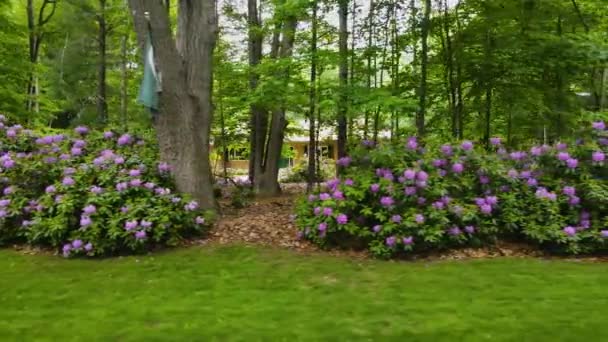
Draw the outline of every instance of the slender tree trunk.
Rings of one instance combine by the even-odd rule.
[[[366,53],[367,51],[367,89],[368,93],[371,93],[372,67],[372,55],[373,33],[374,33],[373,26],[374,0],[370,0],[369,6],[368,23],[368,35]],[[368,140],[369,125],[369,121],[370,111],[369,106],[366,106],[364,120],[364,132],[363,130],[364,139]]]
[[[425,0],[424,16],[422,24],[421,36],[422,46],[421,76],[419,95],[419,109],[416,119],[416,125],[418,133],[421,137],[425,135],[425,123],[427,88],[427,79],[428,57],[428,37],[430,30],[430,22],[431,0]]]
[[[98,26],[98,59],[97,92],[97,113],[98,119],[102,124],[106,124],[108,120],[107,113],[108,109],[106,99],[106,42],[107,32],[105,15],[106,7],[106,0],[99,0],[99,12],[97,16]]]
[[[308,169],[307,190],[308,192],[312,191],[316,176],[316,152],[317,148],[316,137],[315,117],[316,99],[316,84],[317,62],[317,16],[318,6],[316,0],[313,0],[312,7],[312,20],[311,55],[310,81],[309,100],[309,113],[308,117],[309,121],[309,134],[308,157]]]
[[[126,129],[127,123],[128,99],[128,79],[127,66],[128,62],[127,49],[127,34],[121,38],[121,92],[120,90],[121,98],[121,124],[124,130]]]
[[[211,100],[213,80],[213,53],[218,31],[215,1],[211,0],[190,1],[182,0],[178,2],[178,24],[176,37],[172,34],[169,15],[161,1],[129,0],[129,4],[140,43],[145,41],[147,35],[145,13],[149,13],[149,22],[157,64],[162,74],[162,92],[160,96],[160,112],[155,124],[159,143],[161,160],[172,165],[177,189],[181,192],[190,193],[200,204],[202,208],[216,210],[216,204],[213,192],[213,184],[209,153],[210,149],[209,142],[210,132],[213,116],[213,108]]]
[[[220,77],[218,80],[218,108],[220,116],[220,127],[222,154],[222,165],[223,177],[226,182],[228,179],[228,168],[229,154],[227,140],[227,136],[226,127],[223,104],[223,95],[222,80]]]
[[[250,106],[250,145],[249,168],[249,179],[252,185],[255,183],[256,174],[261,174],[262,170],[264,152],[265,148],[266,134],[268,116],[267,111],[258,104],[252,103]],[[256,69],[261,61],[262,55],[262,46],[263,38],[258,10],[257,0],[248,0],[248,36],[249,74],[249,88],[252,93],[256,91],[259,81],[259,74]],[[274,43],[272,48],[275,49]]]
[[[493,86],[492,75],[492,51],[493,39],[490,27],[486,33],[486,41],[484,71],[485,95],[485,123],[484,142],[488,150],[490,146],[491,126],[491,119],[492,97]]]
[[[271,119],[266,156],[263,167],[263,173],[258,177],[259,181],[254,184],[255,188],[260,195],[265,196],[277,195],[280,191],[280,187],[278,181],[278,175],[285,130],[287,126],[285,115],[286,109],[283,103],[280,107],[273,110]],[[283,60],[292,57],[297,19],[291,16],[286,19],[283,31],[279,55]],[[287,82],[290,73],[289,66],[281,67],[278,71],[277,77]]]
[[[338,106],[338,115],[337,119],[338,127],[338,159],[347,155],[347,124],[348,102],[348,33],[347,27],[348,15],[348,0],[339,0],[338,4],[339,8],[339,57],[340,55],[339,68],[340,94]]]
[[[455,109],[456,113],[457,129],[457,139],[463,139],[464,133],[464,104],[462,84],[462,69],[461,56],[460,54],[463,47],[461,43],[454,49],[454,61],[456,65],[455,83],[456,99]],[[459,0],[455,8],[455,16],[457,33],[459,34],[462,32],[461,28],[461,24],[459,14],[459,9],[461,5],[461,1]]]

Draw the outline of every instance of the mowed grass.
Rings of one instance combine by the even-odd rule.
[[[608,264],[600,264],[532,259],[507,259],[431,262],[407,262],[365,261],[319,255],[308,256],[291,252],[257,247],[232,246],[228,247],[204,247],[170,251],[155,255],[101,260],[65,260],[57,257],[21,255],[9,250],[0,251],[0,341],[515,341],[608,341]]]

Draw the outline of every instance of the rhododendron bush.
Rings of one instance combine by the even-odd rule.
[[[201,233],[205,226],[205,214],[199,210],[197,203],[184,196],[174,193],[170,165],[158,163],[156,146],[149,137],[111,132],[97,132],[81,126],[69,133],[51,132],[43,133],[30,131],[18,125],[11,126],[0,116],[0,140],[2,152],[0,158],[0,243],[21,242],[57,248],[66,256],[91,256],[144,251],[157,246],[174,245],[187,236]]]
[[[605,180],[608,173],[605,157],[608,141],[608,132],[603,122],[595,122],[592,127],[581,133],[586,139],[552,145],[533,146],[525,151],[509,151],[503,147],[500,138],[492,138],[490,152],[468,141],[437,146],[422,146],[414,136],[400,145],[377,145],[367,140],[349,156],[337,161],[345,171],[340,178],[327,182],[322,189],[302,200],[297,209],[296,221],[300,229],[300,236],[323,246],[367,247],[377,256],[391,256],[416,251],[424,251],[469,245],[478,246],[502,239],[525,241],[554,252],[591,253],[608,251],[608,232],[606,217],[608,210],[608,186]]]

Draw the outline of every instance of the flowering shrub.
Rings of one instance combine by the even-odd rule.
[[[8,126],[0,116],[0,141],[2,148],[0,159],[1,194],[0,201],[0,242],[23,241],[33,244],[60,248],[64,256],[85,255],[89,256],[144,251],[155,246],[174,245],[188,235],[201,233],[205,226],[205,214],[200,211],[196,202],[174,193],[169,165],[157,162],[157,151],[154,144],[145,136],[138,137],[109,131],[104,133],[92,131],[85,127],[77,127],[72,134],[53,132],[49,134],[38,134],[19,126]]]
[[[605,157],[608,135],[603,122],[596,122],[592,129],[582,133],[591,138],[571,144],[559,143],[552,146],[534,146],[527,151],[506,151],[499,137],[491,139],[492,151],[484,150],[467,141],[454,144],[421,147],[416,138],[409,138],[405,146],[375,145],[367,140],[348,157],[337,160],[344,171],[342,178],[327,182],[323,191],[309,195],[298,204],[296,218],[301,236],[321,245],[333,245],[366,247],[379,256],[391,256],[408,252],[449,248],[465,245],[479,245],[503,238],[526,240],[553,251],[573,253],[587,253],[608,251],[608,231],[606,217],[608,210],[608,187],[605,181],[607,171]]]

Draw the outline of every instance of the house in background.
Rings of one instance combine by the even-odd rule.
[[[295,133],[289,135],[285,138],[284,145],[289,152],[280,162],[280,168],[285,168],[294,166],[299,163],[307,161],[310,142],[307,132],[308,123],[305,119],[296,123]],[[324,128],[319,130],[319,140],[317,150],[322,159],[337,160],[337,137],[334,132],[333,128]],[[249,159],[248,148],[244,147],[232,148],[228,150],[228,159],[227,168],[240,171],[247,171],[249,167]],[[212,161],[212,166],[216,174],[220,173],[223,167],[222,162],[221,153],[213,153],[214,147],[212,142],[211,147],[211,154],[215,156]]]

